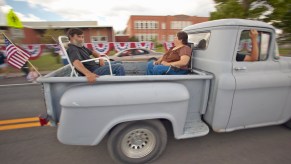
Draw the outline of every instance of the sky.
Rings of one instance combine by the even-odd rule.
[[[213,0],[102,0],[52,0],[0,0],[0,5],[3,11],[9,11],[9,9],[13,9],[20,19],[22,21],[97,21],[99,26],[112,26],[117,31],[124,30],[130,15],[176,15],[183,14],[193,16],[209,16],[210,12],[215,10]]]

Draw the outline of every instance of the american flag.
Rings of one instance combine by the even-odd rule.
[[[5,43],[6,47],[6,54],[8,63],[13,66],[19,69],[21,69],[23,65],[27,62],[30,57],[30,54],[22,50],[11,42],[4,34]]]

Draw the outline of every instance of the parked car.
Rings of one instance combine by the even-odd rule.
[[[160,52],[156,52],[152,50],[141,48],[131,48],[119,52],[113,55],[114,56],[109,56],[110,60],[115,61],[147,61],[156,60],[160,58],[160,57],[164,54]]]

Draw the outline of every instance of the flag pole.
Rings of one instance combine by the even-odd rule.
[[[2,36],[3,34],[5,38],[10,41],[11,45],[12,44],[20,50],[23,51],[22,49],[21,49],[12,42],[5,34],[6,33],[2,33]],[[42,76],[36,68],[29,60],[29,58],[27,61],[39,75]]]
[[[32,63],[28,60],[27,61],[33,68],[41,77],[42,75],[40,73]]]

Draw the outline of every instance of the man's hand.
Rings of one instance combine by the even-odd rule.
[[[99,66],[104,66],[105,65],[105,61],[103,59],[99,59]]]
[[[255,29],[251,29],[249,35],[252,40],[257,38],[258,34],[257,30]]]
[[[92,84],[96,82],[96,78],[99,77],[99,76],[94,73],[90,73],[92,72],[89,73],[85,75],[88,81],[88,83]]]

